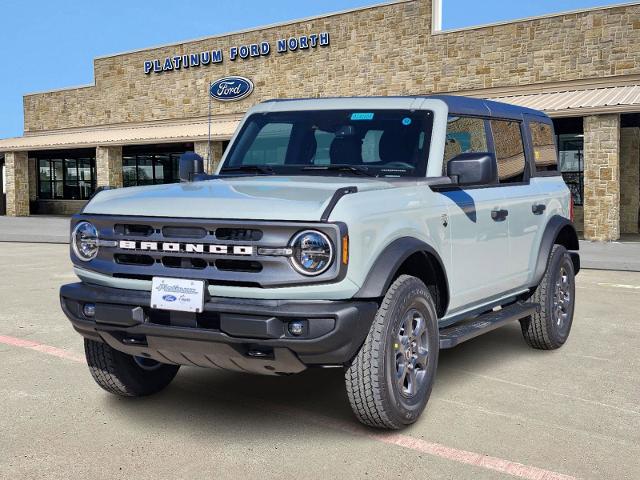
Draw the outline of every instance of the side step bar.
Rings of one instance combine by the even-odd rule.
[[[441,349],[447,349],[455,347],[461,343],[496,329],[510,322],[524,318],[536,312],[539,307],[538,303],[521,303],[519,302],[496,311],[492,311],[471,319],[440,330],[439,344]]]

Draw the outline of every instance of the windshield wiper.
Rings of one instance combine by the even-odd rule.
[[[238,166],[223,167],[220,172],[222,173],[227,172],[256,172],[262,174],[275,174],[273,168],[267,165],[242,165]]]
[[[355,174],[368,176],[375,177],[376,175],[372,174],[366,166],[362,166],[345,164],[331,164],[329,165],[322,165],[306,166],[301,169],[304,171],[339,171],[355,173]]]

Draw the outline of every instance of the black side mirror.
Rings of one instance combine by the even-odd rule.
[[[454,184],[461,186],[484,185],[498,184],[498,176],[496,159],[493,153],[481,152],[471,152],[457,155],[447,163],[447,175],[452,178]]]
[[[179,177],[181,182],[193,182],[196,176],[204,174],[204,161],[201,156],[193,152],[186,152],[180,156],[179,163]]]

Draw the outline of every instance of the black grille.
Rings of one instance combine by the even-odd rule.
[[[162,236],[169,238],[188,238],[201,239],[206,237],[208,233],[206,229],[198,227],[162,227]]]
[[[114,227],[114,231],[116,234],[130,236],[142,236],[146,237],[150,236],[155,232],[154,228],[148,225],[132,224],[116,224]]]
[[[225,271],[252,272],[256,273],[262,271],[262,263],[255,261],[240,260],[230,259],[219,259],[215,261],[215,267],[220,270]]]
[[[262,239],[263,233],[261,230],[253,229],[231,228],[219,228],[215,230],[215,236],[218,240],[239,241],[258,241]]]
[[[118,264],[125,265],[131,265],[148,266],[153,265],[155,261],[152,257],[148,255],[130,254],[115,254],[114,259]]]
[[[165,267],[172,268],[179,268],[194,269],[201,270],[207,268],[208,264],[206,260],[199,258],[166,256],[162,258],[162,263]]]

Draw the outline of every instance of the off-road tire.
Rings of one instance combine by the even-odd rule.
[[[424,409],[430,396],[437,367],[439,344],[437,314],[432,296],[423,282],[414,276],[402,275],[389,287],[363,345],[357,355],[347,367],[345,374],[346,388],[351,407],[359,420],[369,426],[388,429],[399,429],[416,421]],[[411,312],[418,312],[424,320],[427,338],[423,340],[428,347],[421,383],[411,398],[406,398],[400,389],[397,373],[397,346],[398,330]]]
[[[117,351],[106,343],[85,339],[84,342],[86,359],[91,373],[97,384],[106,391],[117,395],[131,397],[150,395],[161,391],[173,380],[179,369],[178,365],[159,364],[151,369],[144,369],[136,362],[133,356]]]
[[[554,245],[548,260],[547,268],[544,277],[531,297],[532,301],[541,305],[538,312],[520,321],[525,341],[533,348],[545,350],[557,349],[565,343],[571,330],[575,303],[575,276],[573,263],[565,247],[561,245]],[[558,320],[557,299],[559,285],[563,282],[562,276],[566,276],[566,285],[562,288],[569,293],[569,300],[563,300],[566,316],[561,322]],[[566,275],[561,275],[562,271]]]

